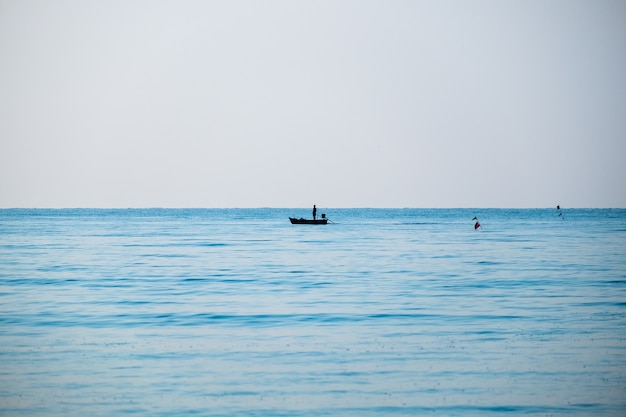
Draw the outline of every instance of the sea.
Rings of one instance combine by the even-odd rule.
[[[329,219],[328,225],[291,225],[288,217],[311,217],[311,208],[207,209],[4,209],[0,210],[0,416],[612,416],[626,416],[626,209],[317,209]],[[475,230],[475,216],[482,226]]]

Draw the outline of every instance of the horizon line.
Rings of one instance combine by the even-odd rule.
[[[134,206],[124,207],[120,206],[112,207],[82,206],[73,207],[67,206],[27,207],[12,206],[14,207],[0,207],[0,210],[248,210],[271,209],[311,209],[307,206],[294,206],[290,207],[286,206],[261,206],[255,207],[243,206],[221,207],[206,207],[192,206],[188,207],[176,206]],[[576,206],[558,208],[556,206],[532,207],[481,207],[477,206],[473,207],[468,206],[446,207],[404,206],[404,207],[363,206],[345,207],[347,206],[329,207],[318,207],[318,211],[321,209],[327,210],[338,209],[336,210],[355,209],[375,209],[398,210],[416,209],[419,210],[435,210],[439,209],[446,210],[475,210],[488,209],[517,210],[558,209],[562,210],[573,209],[626,209],[626,207]]]

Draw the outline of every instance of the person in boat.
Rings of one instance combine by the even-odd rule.
[[[317,211],[316,206],[315,204],[313,207],[312,213],[313,217],[313,220],[317,219],[316,218]]]

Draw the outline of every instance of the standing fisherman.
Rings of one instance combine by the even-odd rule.
[[[313,218],[314,221],[316,218],[317,208],[316,210],[316,205],[314,205],[313,208],[312,212]]]

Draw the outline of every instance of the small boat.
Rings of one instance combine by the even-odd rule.
[[[323,225],[327,224],[328,220],[328,219],[323,216],[321,219],[306,219],[302,218],[296,219],[298,218],[289,217],[291,224],[302,224],[319,225]]]

